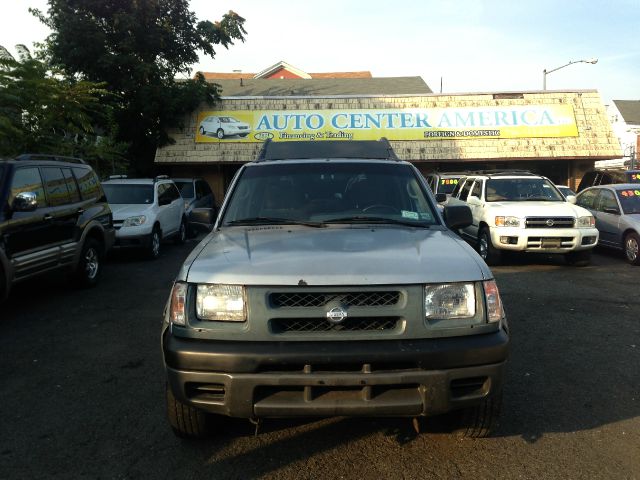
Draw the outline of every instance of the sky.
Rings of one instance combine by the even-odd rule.
[[[218,46],[214,60],[201,54],[195,70],[225,72],[237,70],[255,74],[282,60],[306,72],[370,71],[374,77],[421,76],[435,93],[534,91],[543,89],[543,71],[563,67],[547,75],[547,90],[597,89],[606,105],[612,100],[640,100],[640,0],[395,0],[324,0],[320,2],[301,0],[191,0],[190,6],[199,20],[218,20],[231,9],[246,19],[246,42],[237,42],[228,49]],[[28,46],[45,38],[49,32],[27,9],[33,7],[46,11],[46,0],[0,0],[0,44],[15,54],[14,45],[22,43]],[[597,64],[577,63],[562,67],[570,62],[598,58]]]

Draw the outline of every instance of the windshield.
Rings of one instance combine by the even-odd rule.
[[[640,170],[631,170],[625,172],[626,180],[626,182],[631,183],[640,183]]]
[[[195,194],[193,182],[189,181],[174,181],[180,192],[183,198],[194,198]]]
[[[454,189],[459,181],[460,177],[454,178],[451,177],[447,178],[441,178],[439,184],[437,191],[439,193],[451,194]]]
[[[108,203],[113,204],[152,204],[154,200],[154,194],[153,185],[131,184],[114,184],[104,183],[102,185],[106,195]]]
[[[486,189],[486,199],[488,202],[511,201],[565,201],[565,199],[557,190],[550,181],[542,178],[511,178],[509,179],[488,179]]]
[[[616,192],[618,196],[622,209],[625,214],[640,214],[640,189],[635,189],[633,190],[630,189],[626,190],[620,190]]]
[[[261,165],[245,168],[235,187],[222,220],[223,225],[267,223],[302,223],[313,226],[323,226],[329,223],[391,223],[424,226],[440,223],[412,167],[406,165],[365,162],[334,162],[308,162]]]

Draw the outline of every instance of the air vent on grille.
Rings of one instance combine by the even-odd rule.
[[[301,292],[291,293],[273,293],[270,295],[271,305],[276,308],[285,307],[322,307],[333,301],[339,302],[343,306],[373,307],[388,306],[396,305],[399,301],[400,296],[400,292],[396,291],[377,291],[373,292],[321,293],[313,292],[305,293]]]
[[[354,331],[387,331],[395,329],[399,319],[395,317],[355,317],[353,318],[348,318],[338,324],[334,324],[330,322],[325,318],[278,318],[270,320],[271,329],[274,333],[295,332],[325,332]]]

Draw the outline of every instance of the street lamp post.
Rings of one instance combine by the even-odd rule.
[[[595,64],[599,61],[596,57],[591,59],[585,60],[586,59],[575,61],[571,61],[568,63],[559,67],[550,70],[544,69],[543,72],[543,90],[546,90],[546,76],[549,74],[566,67],[573,64],[578,63],[584,63]]]

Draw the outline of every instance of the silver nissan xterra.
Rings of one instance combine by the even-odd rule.
[[[215,416],[241,417],[257,422],[266,417],[388,416],[421,417],[452,412],[456,430],[469,437],[489,436],[499,412],[509,339],[507,324],[497,285],[489,268],[474,250],[452,231],[471,223],[471,212],[465,205],[446,206],[441,214],[423,178],[414,166],[397,158],[386,139],[375,141],[266,142],[257,161],[242,166],[231,184],[212,232],[190,254],[177,276],[163,318],[162,347],[167,377],[167,417],[174,432],[181,437],[203,437],[215,424]]]

